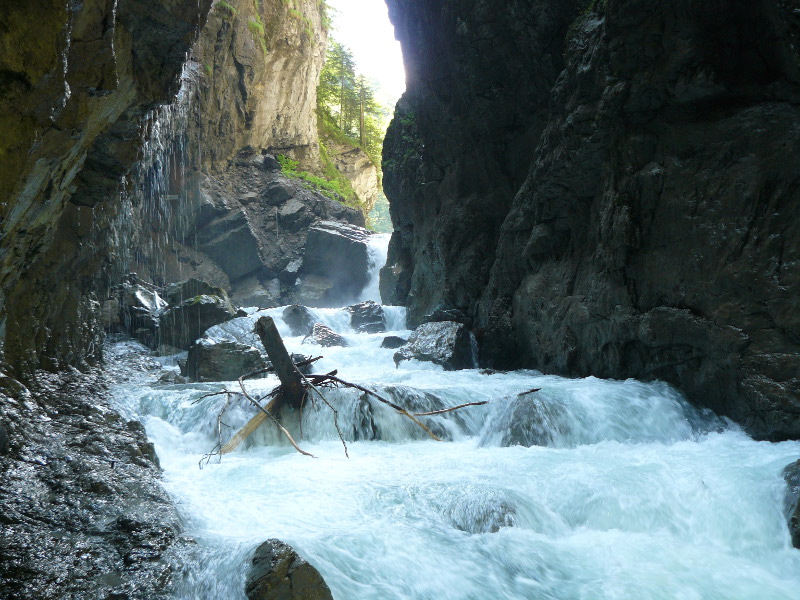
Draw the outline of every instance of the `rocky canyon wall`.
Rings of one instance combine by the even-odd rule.
[[[114,200],[121,179],[135,160],[141,143],[140,124],[146,113],[175,94],[178,73],[210,7],[211,0],[138,0],[132,1],[88,0],[81,2],[10,3],[0,14],[0,78],[3,109],[0,113],[0,229],[0,331],[7,363],[16,370],[81,364],[99,357],[98,328],[93,326],[97,304],[96,293],[114,253],[110,230],[119,208]]]
[[[389,1],[409,72],[409,90],[401,103],[385,147],[386,183],[395,230],[382,286],[388,300],[407,301],[414,320],[440,305],[466,309],[482,336],[482,362],[499,367],[530,367],[562,375],[666,380],[682,389],[692,401],[734,418],[756,436],[769,439],[800,438],[800,233],[798,226],[800,89],[798,85],[798,1],[783,0],[745,2],[602,0],[576,5],[553,1],[510,2],[502,12],[482,2]],[[524,81],[529,96],[510,93],[513,81]]]

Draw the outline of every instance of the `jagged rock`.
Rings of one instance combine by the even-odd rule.
[[[356,331],[364,333],[378,333],[386,331],[386,321],[384,312],[382,306],[372,301],[368,301],[346,307],[351,315],[351,325]]]
[[[314,343],[324,347],[339,346],[345,347],[349,345],[344,338],[335,332],[329,327],[320,323],[315,323],[310,334],[303,340],[303,343]]]
[[[279,305],[278,300],[280,296],[280,283],[276,280],[269,281],[263,285],[257,276],[251,276],[233,285],[230,297],[238,306],[251,307],[255,306],[261,309],[277,307]]]
[[[120,294],[120,320],[123,327],[133,337],[150,348],[157,348],[159,337],[159,314],[168,305],[155,291],[135,282],[136,278],[129,278],[127,283],[122,284]]]
[[[364,206],[364,212],[369,213],[374,207],[380,191],[377,168],[366,153],[360,148],[347,144],[343,144],[332,139],[326,139],[325,143],[337,170],[348,179],[354,191]]]
[[[200,280],[194,278],[171,284],[166,289],[164,293],[165,298],[170,306],[177,306],[186,300],[194,298],[202,295],[217,296],[224,299],[228,298],[227,293],[221,288]]]
[[[207,338],[202,338],[189,348],[187,359],[183,375],[195,381],[230,381],[235,380],[244,375],[267,367],[268,363],[256,348],[231,341],[216,342]]]
[[[473,337],[469,330],[461,323],[444,321],[442,322],[424,323],[413,331],[407,343],[394,354],[394,360],[396,365],[405,360],[416,359],[422,361],[428,361],[440,365],[446,370],[470,369],[476,367],[473,355]]]
[[[787,466],[784,470],[783,475],[788,487],[785,498],[784,504],[787,522],[791,535],[793,547],[800,549],[800,459],[798,461]]]
[[[227,298],[214,295],[200,295],[185,300],[178,305],[170,307],[159,316],[159,337],[160,343],[185,350],[210,327],[224,322],[236,317],[236,311]]]
[[[396,349],[401,347],[406,344],[407,340],[402,338],[398,336],[385,336],[381,344],[381,348]]]
[[[356,297],[368,282],[368,260],[367,241],[369,234],[364,228],[331,221],[322,221],[309,230],[303,259],[302,274],[309,276],[315,276],[331,283],[320,299],[312,298],[314,304],[332,306],[342,301],[346,301]]]
[[[289,327],[293,336],[307,336],[312,332],[314,325],[314,317],[306,306],[298,305],[292,305],[283,310],[282,316],[283,319]]]
[[[261,544],[254,552],[251,566],[246,579],[245,590],[248,600],[334,600],[330,590],[318,571],[306,561],[289,545],[279,540],[271,539]]]

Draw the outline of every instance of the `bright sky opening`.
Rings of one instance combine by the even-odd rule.
[[[349,48],[355,58],[357,70],[378,85],[378,97],[385,104],[392,108],[405,89],[405,74],[400,45],[394,36],[394,29],[389,19],[387,6],[383,0],[328,0],[328,4],[332,7],[333,25],[332,35],[336,40]]]

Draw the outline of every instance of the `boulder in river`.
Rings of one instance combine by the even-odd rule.
[[[268,363],[256,348],[232,341],[226,341],[216,342],[207,338],[202,338],[189,349],[184,375],[196,381],[230,381],[235,380],[244,375],[267,367]]]
[[[343,301],[347,301],[357,296],[367,283],[369,266],[367,244],[369,232],[361,227],[333,221],[321,221],[309,229],[303,260],[302,271],[301,294],[304,287],[308,287],[308,281],[314,282],[313,289],[322,292],[307,300],[313,305],[326,306],[334,306]],[[330,285],[326,288],[320,283],[317,278],[324,278]]]
[[[800,460],[785,467],[783,474],[788,486],[787,492],[785,498],[785,508],[788,526],[791,534],[793,547],[800,549]]]
[[[333,596],[328,586],[318,571],[298,554],[291,546],[279,540],[270,539],[260,545],[254,552],[251,566],[246,579],[245,590],[248,600],[333,600]]]
[[[308,308],[304,306],[295,304],[288,307],[283,311],[282,316],[284,321],[289,327],[293,336],[306,336],[310,334],[313,328],[314,322],[314,318]]]
[[[381,344],[381,348],[396,349],[401,347],[408,341],[398,336],[385,336]]]
[[[344,338],[329,327],[320,323],[315,323],[310,334],[303,340],[303,343],[315,343],[321,346],[326,347],[338,346],[347,347],[348,344]]]
[[[382,307],[373,301],[367,301],[347,307],[351,315],[351,325],[355,331],[365,333],[378,333],[386,331],[386,318]]]
[[[397,365],[404,360],[416,359],[422,361],[428,361],[440,365],[446,370],[454,370],[474,368],[475,364],[473,349],[473,336],[464,324],[450,321],[423,323],[411,335],[407,343],[394,354],[394,360]]]
[[[227,295],[215,295],[201,294],[184,300],[175,306],[171,306],[160,315],[159,323],[160,343],[185,350],[210,327],[224,322],[236,317],[237,313]]]

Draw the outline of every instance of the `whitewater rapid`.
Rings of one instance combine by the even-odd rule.
[[[490,403],[427,419],[428,424],[447,441],[435,442],[408,420],[352,389],[325,392],[337,408],[351,458],[345,458],[328,409],[320,402],[304,411],[301,446],[318,458],[301,457],[266,425],[237,451],[198,468],[201,457],[217,443],[217,415],[226,397],[199,397],[235,384],[158,385],[137,379],[116,388],[116,398],[128,416],[142,419],[160,457],[166,489],[173,495],[198,548],[198,564],[184,573],[179,598],[241,599],[250,553],[263,540],[276,537],[289,543],[318,568],[339,600],[396,599],[696,599],[787,600],[800,598],[800,552],[791,548],[782,508],[784,485],[780,470],[800,455],[800,443],[755,443],[734,425],[688,405],[678,392],[664,384],[588,379],[573,380],[527,372],[484,374],[477,370],[445,372],[433,364],[408,361],[395,368],[391,350],[379,348],[385,334],[406,335],[403,308],[387,307],[388,334],[353,333],[345,310],[314,309],[317,319],[343,334],[350,344],[348,348],[319,348],[290,335],[279,308],[258,312],[211,329],[208,336],[253,343],[252,325],[261,314],[273,315],[290,351],[323,356],[314,371],[339,370],[340,377],[374,389],[416,412],[484,400]],[[243,425],[254,412],[238,401],[223,417],[231,433]],[[278,383],[274,377],[248,382],[250,393],[262,395]],[[533,438],[548,445],[527,447],[513,444]],[[299,423],[291,427],[299,439]]]

